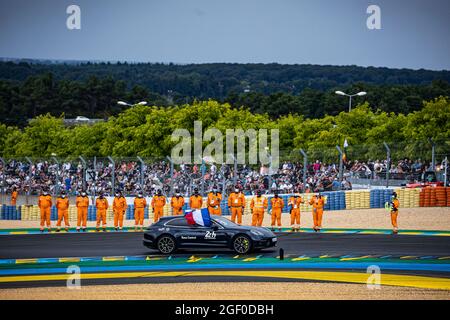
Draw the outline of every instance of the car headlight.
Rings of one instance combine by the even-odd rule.
[[[251,233],[258,236],[262,236],[265,235],[261,232],[257,230],[251,230]]]

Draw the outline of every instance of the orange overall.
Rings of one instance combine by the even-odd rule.
[[[67,198],[60,198],[62,197],[58,198],[57,197],[56,206],[58,213],[58,218],[56,226],[60,229],[62,220],[64,220],[65,226],[67,230],[69,226],[69,199]]]
[[[107,210],[109,206],[108,202],[106,198],[97,198],[96,201],[96,207],[97,211],[96,220],[96,224],[97,230],[100,226],[100,222],[101,223],[104,230],[106,228],[107,218]]]
[[[127,207],[126,199],[124,197],[120,196],[121,197],[115,197],[113,201],[114,226],[115,228],[120,227],[121,230],[123,226],[124,213],[125,214]]]
[[[264,218],[264,214],[265,208],[266,210],[268,206],[268,202],[267,198],[255,196],[256,197],[253,197],[251,201],[250,206],[252,213],[252,226],[262,226],[263,218]]]
[[[203,198],[199,195],[192,195],[189,200],[189,207],[192,209],[201,209],[203,204]]]
[[[231,220],[236,223],[236,217],[237,219],[237,223],[240,224],[242,223],[242,216],[245,206],[245,197],[242,193],[238,192],[238,193],[234,192],[233,191],[228,198],[228,207],[230,208],[231,212]]]
[[[18,196],[18,192],[17,191],[13,191],[11,195],[11,206],[16,206]]]
[[[222,196],[220,192],[216,193],[210,192],[208,195],[207,200],[207,204],[209,213],[213,215],[221,215],[221,209],[220,205],[222,200]]]
[[[300,228],[300,204],[304,202],[302,198],[300,196],[298,197],[290,197],[288,204],[291,206],[291,224],[292,228]]]
[[[171,198],[171,206],[173,210],[173,215],[181,215],[182,213],[182,209],[185,203],[185,199],[182,197],[176,197],[176,196]]]
[[[319,198],[318,196],[314,195],[311,199],[309,203],[309,204],[313,206],[312,211],[313,217],[314,229],[319,229],[322,227],[322,223],[323,209],[325,202],[324,198]]]
[[[162,216],[163,218],[164,212],[164,207],[166,204],[166,197],[161,195],[162,196],[155,195],[152,199],[151,204],[154,216],[154,222],[160,221],[159,220]]]
[[[44,230],[44,225],[46,225],[48,230],[52,229],[51,228],[51,224],[50,220],[51,216],[52,198],[50,195],[40,195],[38,201],[38,205],[40,209],[40,231]]]
[[[85,229],[87,224],[88,209],[89,205],[89,200],[88,196],[79,196],[76,198],[77,216],[77,229],[80,229],[80,225],[82,225],[83,229]]]
[[[398,229],[398,225],[397,220],[398,216],[399,200],[397,199],[392,200],[393,206],[391,210],[391,222],[394,229],[395,230],[396,230]]]
[[[281,227],[281,218],[282,210],[284,206],[284,201],[279,196],[278,198],[274,197],[271,200],[272,209],[271,220],[271,224],[272,228],[276,224],[279,226],[277,227]]]
[[[135,198],[134,203],[134,212],[135,222],[135,226],[139,226],[137,225],[143,226],[144,222],[144,218],[145,208],[147,205],[146,199],[144,198]]]

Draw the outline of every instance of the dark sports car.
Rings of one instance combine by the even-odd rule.
[[[246,254],[254,250],[272,247],[276,246],[277,242],[276,234],[265,228],[245,226],[238,225],[223,217],[219,216],[211,216],[211,226],[207,227],[189,224],[184,216],[162,217],[158,222],[148,227],[144,234],[143,245],[149,248],[158,250],[164,254],[170,254],[174,252],[179,248],[218,248],[220,247],[229,248],[240,254]]]

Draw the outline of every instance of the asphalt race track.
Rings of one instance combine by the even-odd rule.
[[[445,256],[450,254],[450,237],[437,237],[389,235],[321,234],[283,233],[277,235],[279,240],[277,248],[262,250],[261,254],[277,256],[281,247],[286,255],[367,255],[416,255]],[[142,245],[143,233],[108,233],[20,235],[4,236],[0,237],[0,259],[50,258],[106,256],[137,255],[158,254],[157,251],[147,249]],[[199,251],[183,250],[177,254],[199,253]],[[233,252],[225,249],[218,252],[234,254]],[[215,253],[219,251],[204,251],[200,253]]]
[[[277,233],[279,246],[243,256],[236,255],[233,251],[226,249],[206,250],[192,249],[180,251],[170,256],[160,255],[158,251],[148,249],[142,245],[143,236],[142,232],[111,232],[89,233],[35,234],[0,235],[0,288],[11,288],[45,286],[64,286],[69,275],[66,269],[73,264],[79,266],[84,284],[93,284],[164,283],[208,281],[319,281],[367,283],[367,268],[375,264],[383,271],[382,284],[401,286],[407,286],[450,291],[450,236],[373,234],[303,233]],[[280,248],[284,250],[284,260],[280,259]]]

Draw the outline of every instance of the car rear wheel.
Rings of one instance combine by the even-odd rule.
[[[246,254],[250,252],[252,248],[252,244],[251,240],[248,236],[244,235],[239,235],[234,238],[232,245],[235,252],[241,254]]]
[[[176,244],[175,240],[172,236],[166,235],[164,235],[160,237],[157,242],[157,248],[161,253],[165,254],[169,254],[173,253],[176,249]]]

